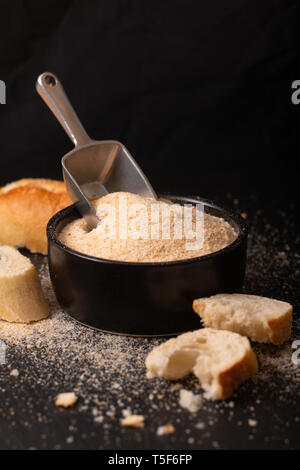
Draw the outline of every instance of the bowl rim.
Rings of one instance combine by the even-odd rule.
[[[246,240],[249,232],[249,226],[242,217],[234,211],[223,206],[215,203],[209,199],[203,198],[199,196],[182,196],[166,193],[168,194],[158,194],[159,197],[172,199],[184,202],[196,204],[197,202],[204,203],[204,205],[217,210],[224,214],[227,218],[232,220],[239,229],[236,239],[230,244],[220,250],[204,255],[196,257],[172,261],[152,262],[138,262],[115,260],[101,258],[85,254],[75,250],[62,243],[59,239],[56,230],[59,223],[65,218],[76,212],[77,212],[80,219],[80,215],[76,207],[77,203],[68,206],[56,213],[49,219],[46,230],[48,243],[53,242],[57,247],[75,257],[93,262],[116,265],[143,267],[149,266],[154,267],[165,267],[177,265],[184,265],[216,258],[224,254],[229,253]]]

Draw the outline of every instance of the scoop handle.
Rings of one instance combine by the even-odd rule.
[[[92,141],[86,132],[66,95],[64,90],[58,78],[52,73],[48,72],[43,72],[38,78],[36,84],[36,90],[50,109],[66,132],[76,147],[84,145]]]

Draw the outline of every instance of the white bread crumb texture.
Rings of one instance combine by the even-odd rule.
[[[205,326],[225,330],[232,331],[248,337],[253,341],[278,345],[282,344],[290,338],[292,321],[292,305],[286,302],[254,295],[238,294],[219,294],[206,298],[202,298],[194,300],[193,305],[194,311],[200,316],[203,321]]]
[[[205,392],[205,397],[215,400],[228,398],[241,383],[254,375],[258,369],[257,361],[248,339],[232,332],[215,330],[210,328],[206,328],[183,334],[156,347],[149,353],[146,359],[146,367],[155,377],[163,377],[170,380],[177,380],[193,372],[198,379]],[[183,395],[183,403],[189,398],[185,391]]]

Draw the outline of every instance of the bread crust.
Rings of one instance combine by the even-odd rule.
[[[226,399],[230,397],[234,391],[243,382],[247,380],[257,373],[258,369],[257,359],[252,349],[251,348],[245,353],[244,357],[230,368],[220,373],[219,376],[220,392],[219,399]]]
[[[46,179],[23,179],[0,188],[0,244],[12,246],[18,248],[24,247],[34,253],[38,253],[47,254],[47,246],[46,227],[49,220],[55,213],[72,203],[67,193],[63,182]]]
[[[289,339],[291,335],[292,313],[292,306],[283,316],[268,320],[268,325],[270,329],[270,342],[276,345],[281,345]]]

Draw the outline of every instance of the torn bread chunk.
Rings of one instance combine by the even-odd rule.
[[[38,275],[33,265],[29,259],[19,253],[16,249],[9,246],[0,246],[0,319],[12,322],[22,322],[27,323],[45,318],[49,313],[49,308],[44,297]]]
[[[247,338],[243,337],[238,334],[226,331],[220,331],[208,328],[204,328],[178,336],[169,340],[152,350],[146,358],[146,367],[155,376],[173,380],[177,380],[193,372],[199,380],[205,392],[205,397],[215,400],[228,398],[241,383],[254,375],[258,369],[256,357]]]
[[[205,326],[219,329],[232,331],[248,337],[254,341],[265,343],[272,343],[276,345],[280,345],[289,339],[291,334],[292,314],[292,307],[289,303],[273,299],[253,295],[237,294],[218,294],[211,297],[194,300],[193,305],[193,309],[201,318]]]
[[[65,392],[57,395],[55,405],[59,407],[62,407],[67,408],[72,406],[76,403],[78,399],[75,393],[73,392]]]

